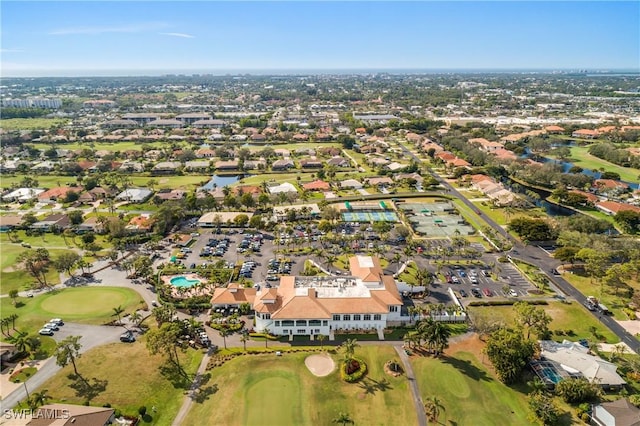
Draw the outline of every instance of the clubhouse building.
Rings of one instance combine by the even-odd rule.
[[[354,256],[349,259],[350,274],[345,276],[311,277],[282,276],[277,287],[256,286],[255,288],[243,288],[236,284],[215,290],[212,300],[213,307],[226,307],[249,303],[255,311],[255,330],[261,332],[267,329],[273,335],[325,335],[332,339],[335,331],[352,330],[375,330],[380,336],[388,325],[400,323],[405,318],[401,318],[402,297],[399,292],[394,277],[384,274],[377,257],[365,256]]]

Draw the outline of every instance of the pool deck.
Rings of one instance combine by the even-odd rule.
[[[207,295],[211,293],[208,289],[205,288],[200,285],[196,285],[191,287],[176,287],[171,284],[171,280],[177,277],[183,277],[188,280],[197,280],[201,282],[201,284],[207,284],[209,280],[195,273],[186,273],[182,274],[165,275],[161,276],[162,282],[173,287],[172,292],[173,297],[180,298],[186,298],[196,296]],[[178,290],[182,288],[186,290]]]

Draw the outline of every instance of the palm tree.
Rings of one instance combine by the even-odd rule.
[[[136,326],[139,326],[142,318],[142,315],[137,311],[133,311],[135,312],[131,313],[129,318],[132,323]]]
[[[326,336],[322,334],[321,334],[317,336],[317,338],[320,343],[321,347],[321,352],[323,349],[323,343],[326,338]]]
[[[118,324],[121,324],[121,315],[124,311],[124,307],[123,309],[122,306],[118,306],[113,308],[112,309],[114,313],[110,316],[116,316],[117,318]]]
[[[344,426],[348,423],[350,424],[354,424],[354,422],[351,418],[348,413],[345,413],[341,412],[339,413],[338,413],[337,417],[332,420],[332,423],[339,423],[343,425]]]
[[[435,396],[426,398],[424,405],[426,415],[429,421],[433,422],[437,422],[441,411],[444,411],[444,408],[440,400]]]
[[[27,333],[19,333],[14,339],[12,342],[15,346],[18,351],[21,352],[27,352],[29,348],[29,341]]]
[[[353,357],[355,352],[355,348],[361,346],[357,343],[357,339],[348,339],[342,344],[345,353],[345,357],[347,361],[351,360]]]
[[[243,344],[244,350],[246,353],[246,343],[249,339],[248,334],[245,332],[243,332],[241,337],[240,340],[241,340]]]
[[[48,394],[48,390],[46,389],[41,390],[43,391],[33,393],[29,399],[28,403],[29,403],[30,408],[34,410],[40,406],[44,405],[47,401],[47,400],[51,398]]]
[[[263,331],[263,332],[265,336],[265,348],[269,347],[268,346],[268,338],[270,334],[270,329],[265,327]]]
[[[224,348],[227,349],[226,341],[226,337],[230,335],[231,334],[229,330],[225,327],[222,327],[219,331],[220,336],[224,339],[223,340]]]
[[[392,257],[391,261],[397,265],[396,272],[397,273],[399,272],[400,266],[400,262],[402,258],[401,254],[397,253]]]

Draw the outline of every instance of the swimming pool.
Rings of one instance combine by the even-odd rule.
[[[170,279],[170,284],[175,287],[191,287],[197,285],[201,283],[201,281],[197,279],[189,279],[184,276],[177,276]]]

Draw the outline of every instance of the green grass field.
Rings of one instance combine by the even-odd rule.
[[[115,343],[92,349],[76,361],[79,373],[88,379],[95,378],[106,381],[106,388],[91,400],[91,405],[101,406],[106,403],[130,416],[137,416],[139,407],[146,406],[152,425],[171,425],[183,401],[184,388],[177,386],[159,372],[165,358],[150,355],[145,346],[144,338],[140,338],[137,342],[131,344]],[[74,371],[72,366],[66,366],[39,389],[48,389],[48,394],[52,396],[52,402],[62,402],[82,405],[86,399],[83,395],[79,395],[70,387],[72,380],[67,376]],[[203,356],[201,352],[190,349],[181,356],[182,367],[190,374],[194,374]],[[152,411],[152,407],[156,407],[156,412]],[[220,393],[224,393],[224,389],[220,389]],[[205,421],[200,424],[210,424]]]
[[[598,334],[608,343],[618,343],[619,339],[586,310],[583,306],[576,302],[569,304],[558,302],[551,302],[546,306],[542,306],[548,314],[552,317],[552,321],[549,327],[552,330],[572,330],[573,334],[569,336],[553,336],[559,340],[566,338],[576,341],[583,338],[590,340],[595,340],[590,330],[591,326],[596,327]],[[515,314],[511,306],[499,306],[483,307],[469,306],[468,309],[472,319],[474,315],[481,315],[501,321],[506,324],[513,324],[515,320]]]
[[[605,171],[615,172],[620,174],[622,180],[633,182],[637,182],[640,175],[640,170],[632,168],[625,168],[601,159],[588,153],[588,146],[574,146],[569,149],[571,149],[571,157],[569,161],[583,168],[594,170],[598,170],[603,167]]]
[[[15,289],[22,291],[30,289],[32,284],[37,280],[26,272],[18,268],[16,258],[23,252],[29,250],[16,244],[7,244],[4,239],[0,239],[0,244],[2,244],[0,251],[0,294],[8,294],[10,290]],[[50,269],[46,276],[47,282],[55,285],[60,283],[59,273],[53,268]],[[52,258],[67,250],[54,249],[50,249],[49,252]],[[2,237],[7,238],[3,234]]]
[[[411,360],[423,398],[435,396],[440,400],[444,408],[439,419],[440,424],[474,425],[478,426],[517,425],[527,425],[532,423],[527,419],[528,413],[526,396],[522,393],[501,383],[486,368],[473,354],[466,352],[458,352],[450,356],[444,356],[440,358],[424,357],[412,357]]]
[[[325,377],[314,377],[303,364],[308,353],[286,353],[280,358],[272,354],[242,356],[212,370],[212,381],[218,385],[220,390],[203,403],[193,405],[183,425],[202,425],[205,418],[209,424],[240,425],[329,425],[339,412],[347,412],[357,425],[411,425],[417,422],[405,376],[395,378],[384,374],[383,367],[385,362],[396,357],[392,346],[364,346],[356,349],[356,355],[364,359],[369,367],[367,378],[360,383],[348,384],[341,380],[337,370]],[[334,359],[342,359],[339,353]]]
[[[51,318],[60,317],[65,321],[99,325],[111,322],[116,318],[112,316],[114,307],[121,306],[125,311],[123,316],[142,306],[142,297],[133,290],[121,287],[77,287],[48,292],[31,298],[17,298],[23,305],[14,306],[11,299],[7,297],[0,299],[0,306],[3,318],[15,313],[20,316],[16,321],[16,328],[22,331],[33,333],[37,332],[42,324],[48,322]]]
[[[14,118],[10,119],[6,119],[0,120],[0,128],[6,131],[21,130],[44,130],[52,127],[65,125],[69,121],[68,119],[52,118]]]

